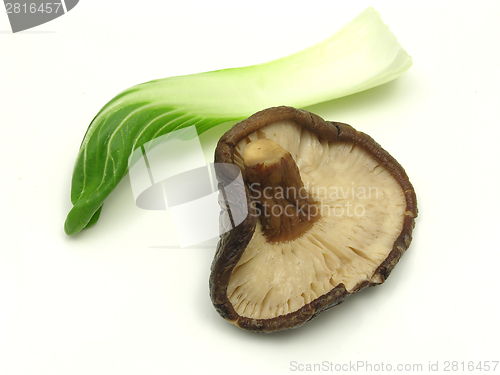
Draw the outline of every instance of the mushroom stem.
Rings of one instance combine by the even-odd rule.
[[[319,217],[316,203],[308,194],[301,179],[299,170],[290,153],[273,141],[268,139],[259,139],[248,144],[245,149],[243,157],[245,168],[245,177],[249,187],[251,196],[257,207],[262,226],[262,230],[268,242],[284,242],[294,240],[306,232]]]

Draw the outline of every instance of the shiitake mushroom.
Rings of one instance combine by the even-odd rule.
[[[352,294],[369,286],[382,285],[410,244],[417,211],[416,197],[413,187],[401,165],[369,136],[343,123],[326,121],[310,112],[289,107],[274,107],[262,111],[237,124],[219,139],[215,154],[215,163],[231,163],[239,167],[246,185],[232,196],[224,195],[223,209],[235,208],[235,203],[248,210],[248,214],[243,222],[221,236],[211,270],[210,283],[210,294],[214,307],[223,318],[246,330],[258,332],[269,332],[298,327],[324,311],[339,304]],[[220,170],[217,174],[218,181],[224,185],[232,178]]]

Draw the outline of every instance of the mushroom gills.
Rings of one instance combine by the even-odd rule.
[[[228,299],[240,316],[257,319],[270,319],[296,311],[343,283],[348,292],[354,291],[365,282],[376,284],[382,281],[374,275],[377,268],[389,255],[397,238],[402,230],[406,206],[404,191],[392,175],[362,148],[352,143],[323,140],[292,121],[279,121],[266,126],[239,141],[234,151],[234,161],[245,175],[244,153],[248,144],[261,139],[270,139],[290,153],[297,166],[305,189],[319,207],[319,216],[301,235],[294,239],[282,241],[271,241],[264,235],[262,223],[258,219],[253,236],[231,274],[227,289]]]

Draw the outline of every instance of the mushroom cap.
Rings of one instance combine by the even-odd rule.
[[[215,308],[222,317],[242,328],[257,332],[270,332],[297,327],[310,320],[321,312],[339,304],[352,294],[367,287],[382,284],[388,276],[410,244],[417,211],[415,192],[403,168],[394,158],[370,137],[346,124],[326,121],[310,112],[289,107],[274,107],[259,112],[234,126],[219,140],[215,154],[215,162],[237,164],[244,175],[244,152],[248,144],[259,139],[269,139],[288,151],[297,165],[305,188],[320,207],[320,216],[305,233],[290,241],[271,242],[266,239],[250,187],[246,185],[237,196],[225,197],[226,201],[237,202],[249,210],[243,222],[221,236],[212,265],[210,280],[210,295]],[[218,181],[224,186],[232,177],[217,172]]]

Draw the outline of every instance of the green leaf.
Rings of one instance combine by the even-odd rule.
[[[157,137],[182,128],[195,125],[199,134],[222,123],[243,119],[260,110],[273,106],[286,105],[301,108],[368,89],[395,79],[412,65],[411,57],[404,51],[374,8],[368,8],[338,32],[322,42],[292,55],[263,64],[156,80],[135,86],[119,94],[106,104],[92,121],[82,142],[73,172],[71,195],[71,200],[74,206],[68,214],[65,224],[65,232],[70,235],[77,233],[96,222],[104,201],[128,171],[128,160],[134,150]]]
[[[90,221],[89,222],[83,229],[86,229],[94,225],[98,220],[100,216],[100,214],[102,210],[102,205],[93,215]]]

